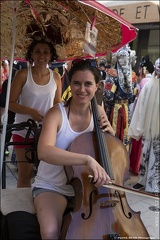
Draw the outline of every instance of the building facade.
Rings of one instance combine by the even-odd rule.
[[[148,54],[153,63],[154,63],[157,58],[160,57],[160,48],[159,44],[160,40],[160,8],[159,1],[99,1],[99,2],[107,7],[129,22],[137,28],[138,30],[137,38],[132,42],[130,44],[131,49],[136,51],[137,59],[137,66],[142,56]]]

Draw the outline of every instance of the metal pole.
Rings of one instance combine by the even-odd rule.
[[[12,1],[13,9],[13,17],[12,22],[13,22],[12,39],[12,44],[11,51],[10,64],[9,75],[7,89],[6,102],[4,114],[1,121],[2,121],[3,127],[1,138],[1,160],[0,158],[1,164],[1,174],[0,181],[2,187],[2,170],[4,158],[5,146],[6,131],[8,119],[8,108],[9,104],[10,90],[11,85],[12,69],[14,58],[15,43],[16,35],[16,14],[17,10],[16,5],[16,0],[14,0]]]

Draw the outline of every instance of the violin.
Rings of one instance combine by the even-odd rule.
[[[59,240],[60,239],[109,239],[107,240],[116,239],[127,239],[131,238],[144,239],[150,239],[149,235],[140,217],[140,212],[136,212],[131,209],[127,201],[123,188],[124,182],[127,178],[129,171],[129,162],[127,150],[121,141],[117,138],[107,133],[103,133],[98,124],[98,110],[96,100],[95,96],[91,101],[95,131],[84,133],[73,140],[68,150],[73,152],[90,155],[98,161],[100,165],[104,168],[110,177],[113,184],[112,188],[102,186],[96,187],[89,179],[90,172],[86,166],[65,166],[65,169],[68,181],[73,187],[75,192],[74,210],[65,216]],[[114,184],[123,187],[119,190],[114,188]]]

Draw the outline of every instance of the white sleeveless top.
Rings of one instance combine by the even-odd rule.
[[[50,68],[49,70],[50,74],[50,78],[48,83],[45,85],[39,85],[35,83],[32,76],[31,67],[28,68],[27,78],[26,82],[22,90],[19,100],[19,104],[23,105],[39,110],[43,116],[44,116],[49,109],[53,106],[55,95],[57,88],[57,86],[53,76],[53,72]],[[27,114],[22,114],[16,113],[15,118],[15,122],[16,124],[31,119],[31,116]],[[21,135],[19,136],[25,137],[26,133],[26,129],[21,131],[15,131],[14,134]],[[32,137],[34,136],[29,136]]]
[[[32,188],[34,187],[47,189],[55,191],[67,196],[74,196],[74,191],[72,186],[70,185],[66,185],[67,179],[63,166],[60,166],[47,163],[41,160],[38,168],[38,172],[33,184],[32,183]],[[60,129],[57,134],[56,147],[66,150],[74,139],[79,135],[86,132],[93,131],[94,125],[93,116],[91,113],[91,118],[90,123],[87,129],[86,129],[82,132],[77,132],[73,131],[69,123],[63,102],[58,104],[60,105],[59,106],[62,114],[62,125]]]

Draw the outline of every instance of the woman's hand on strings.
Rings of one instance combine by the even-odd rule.
[[[103,132],[107,132],[114,136],[115,136],[115,132],[112,127],[108,119],[106,114],[104,114],[100,116],[98,120],[99,121],[99,125]]]

